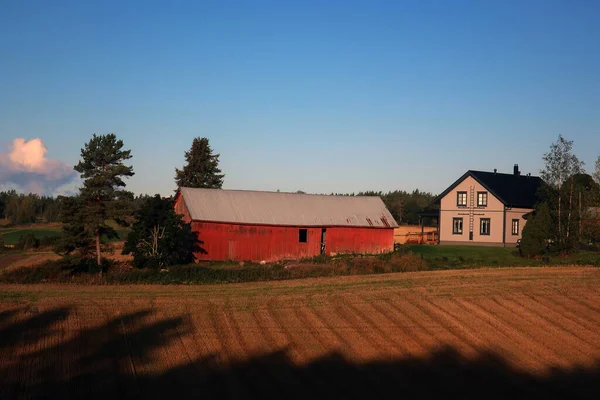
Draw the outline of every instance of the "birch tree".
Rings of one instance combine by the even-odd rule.
[[[593,174],[593,177],[595,181],[599,184],[600,184],[600,156],[599,156],[595,163],[595,170]]]
[[[567,140],[560,134],[558,140],[550,146],[550,151],[544,154],[543,159],[545,163],[544,169],[540,170],[541,178],[556,191],[557,201],[557,236],[560,242],[561,247],[565,247],[571,233],[571,220],[573,208],[574,176],[584,172],[583,167],[584,163],[577,158],[573,151],[573,141]],[[565,210],[564,210],[565,205],[567,207],[566,214],[566,221],[563,221]],[[568,185],[567,190],[565,190],[564,184]],[[569,199],[564,199],[566,195]]]

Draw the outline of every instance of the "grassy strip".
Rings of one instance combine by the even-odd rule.
[[[542,257],[538,259],[529,259],[521,257],[516,248],[473,246],[444,246],[422,245],[406,245],[406,250],[419,255],[431,270],[463,269],[485,267],[539,266],[546,265],[593,265],[600,266],[600,252],[588,251],[583,250],[565,257],[557,256]]]

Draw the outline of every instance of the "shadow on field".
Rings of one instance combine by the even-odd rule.
[[[425,398],[550,399],[600,399],[600,361],[592,369],[555,370],[544,376],[531,375],[511,369],[502,358],[485,352],[476,359],[466,359],[450,347],[423,358],[409,358],[360,364],[352,363],[338,354],[332,354],[302,366],[293,365],[285,350],[254,358],[242,363],[229,365],[216,356],[191,360],[182,366],[170,367],[167,352],[159,361],[151,355],[170,342],[188,338],[192,332],[185,318],[156,319],[149,310],[108,318],[100,327],[79,327],[79,334],[70,338],[60,324],[72,323],[67,317],[76,311],[63,308],[42,312],[24,308],[0,313],[0,398],[77,398],[92,399],[137,398],[145,399],[214,398],[242,399],[246,398],[309,399]],[[160,367],[161,373],[152,372],[152,367]]]

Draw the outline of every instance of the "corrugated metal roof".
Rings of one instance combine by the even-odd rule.
[[[380,198],[375,196],[339,196],[236,190],[189,188],[182,187],[180,192],[193,220],[235,223],[270,225],[301,226],[352,226],[357,227],[394,228],[398,226]]]

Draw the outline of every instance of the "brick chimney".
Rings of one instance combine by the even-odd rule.
[[[513,173],[515,176],[519,176],[521,174],[519,170],[518,164],[514,164]]]

